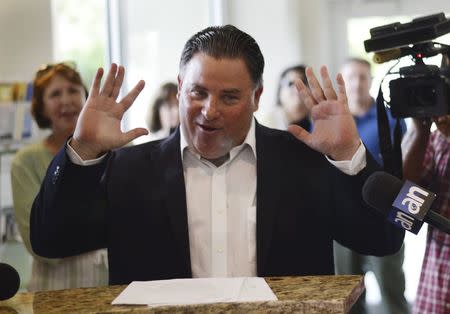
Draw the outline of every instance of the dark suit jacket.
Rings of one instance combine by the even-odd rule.
[[[167,139],[117,150],[110,153],[105,161],[95,166],[81,167],[71,163],[64,149],[59,152],[49,167],[48,172],[33,206],[31,216],[31,241],[34,251],[39,255],[50,257],[65,257],[104,247],[108,248],[111,284],[124,284],[136,280],[148,280],[192,277],[191,272],[184,177],[180,149],[180,135],[177,131]],[[361,196],[361,189],[365,179],[377,167],[368,153],[368,167],[356,176],[347,176],[335,168],[319,153],[315,152],[286,132],[270,129],[256,124],[257,166],[257,276],[308,275],[333,274],[333,239],[362,254],[381,255],[392,254],[398,250],[403,240],[404,232],[387,222],[378,213],[364,205]]]

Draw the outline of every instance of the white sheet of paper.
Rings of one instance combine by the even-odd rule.
[[[263,278],[253,277],[242,277],[238,278],[209,278],[181,279],[150,281],[135,281],[128,285],[117,298],[112,301],[112,305],[119,304],[146,304],[150,306],[202,304],[221,302],[243,302],[266,301],[276,301],[277,298]]]

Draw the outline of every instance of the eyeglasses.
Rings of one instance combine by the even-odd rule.
[[[52,69],[56,67],[68,67],[71,69],[76,71],[76,62],[74,61],[63,61],[65,62],[54,63],[50,63],[41,65],[38,69],[36,73],[36,77],[39,77],[43,75]]]

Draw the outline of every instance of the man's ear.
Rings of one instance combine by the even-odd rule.
[[[259,107],[259,103],[261,95],[263,91],[263,86],[261,86],[256,89],[254,93],[254,102],[255,106],[253,111],[255,112],[257,111]]]

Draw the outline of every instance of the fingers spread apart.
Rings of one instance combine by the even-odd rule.
[[[341,74],[339,73],[336,78],[338,90],[337,99],[340,102],[347,104],[347,98],[345,84],[344,80]]]
[[[118,69],[117,74],[113,87],[111,94],[111,97],[116,100],[119,95],[124,78],[125,70],[123,66],[119,66]]]
[[[91,88],[89,94],[91,96],[96,96],[99,94],[100,88],[100,83],[104,72],[103,68],[99,68],[96,73],[93,81],[91,85]]]
[[[343,80],[338,79],[338,93],[336,93],[331,80],[326,66],[321,66],[320,73],[322,81],[322,85],[320,84],[313,71],[311,67],[307,67],[306,74],[309,86],[308,88],[301,80],[296,80],[296,86],[306,106],[310,109],[315,105],[323,101],[328,100],[335,100],[341,98],[345,96],[345,88],[343,85]]]
[[[100,92],[101,95],[108,97],[110,97],[112,94],[116,80],[117,80],[116,76],[118,67],[114,62],[111,66],[104,83],[102,88]]]
[[[302,80],[296,80],[295,83],[295,85],[304,103],[308,109],[309,110],[311,110],[314,105],[317,104],[308,87],[304,84]]]
[[[311,67],[307,67],[305,72],[311,93],[316,103],[318,103],[325,100],[326,99],[323,91],[321,86],[314,73]]]
[[[327,68],[323,65],[320,70],[323,86],[323,91],[325,96],[327,100],[336,100],[337,96],[332,84]]]
[[[135,86],[120,102],[120,103],[122,106],[123,111],[126,111],[133,103],[143,89],[145,85],[145,82],[142,80],[140,80]]]

